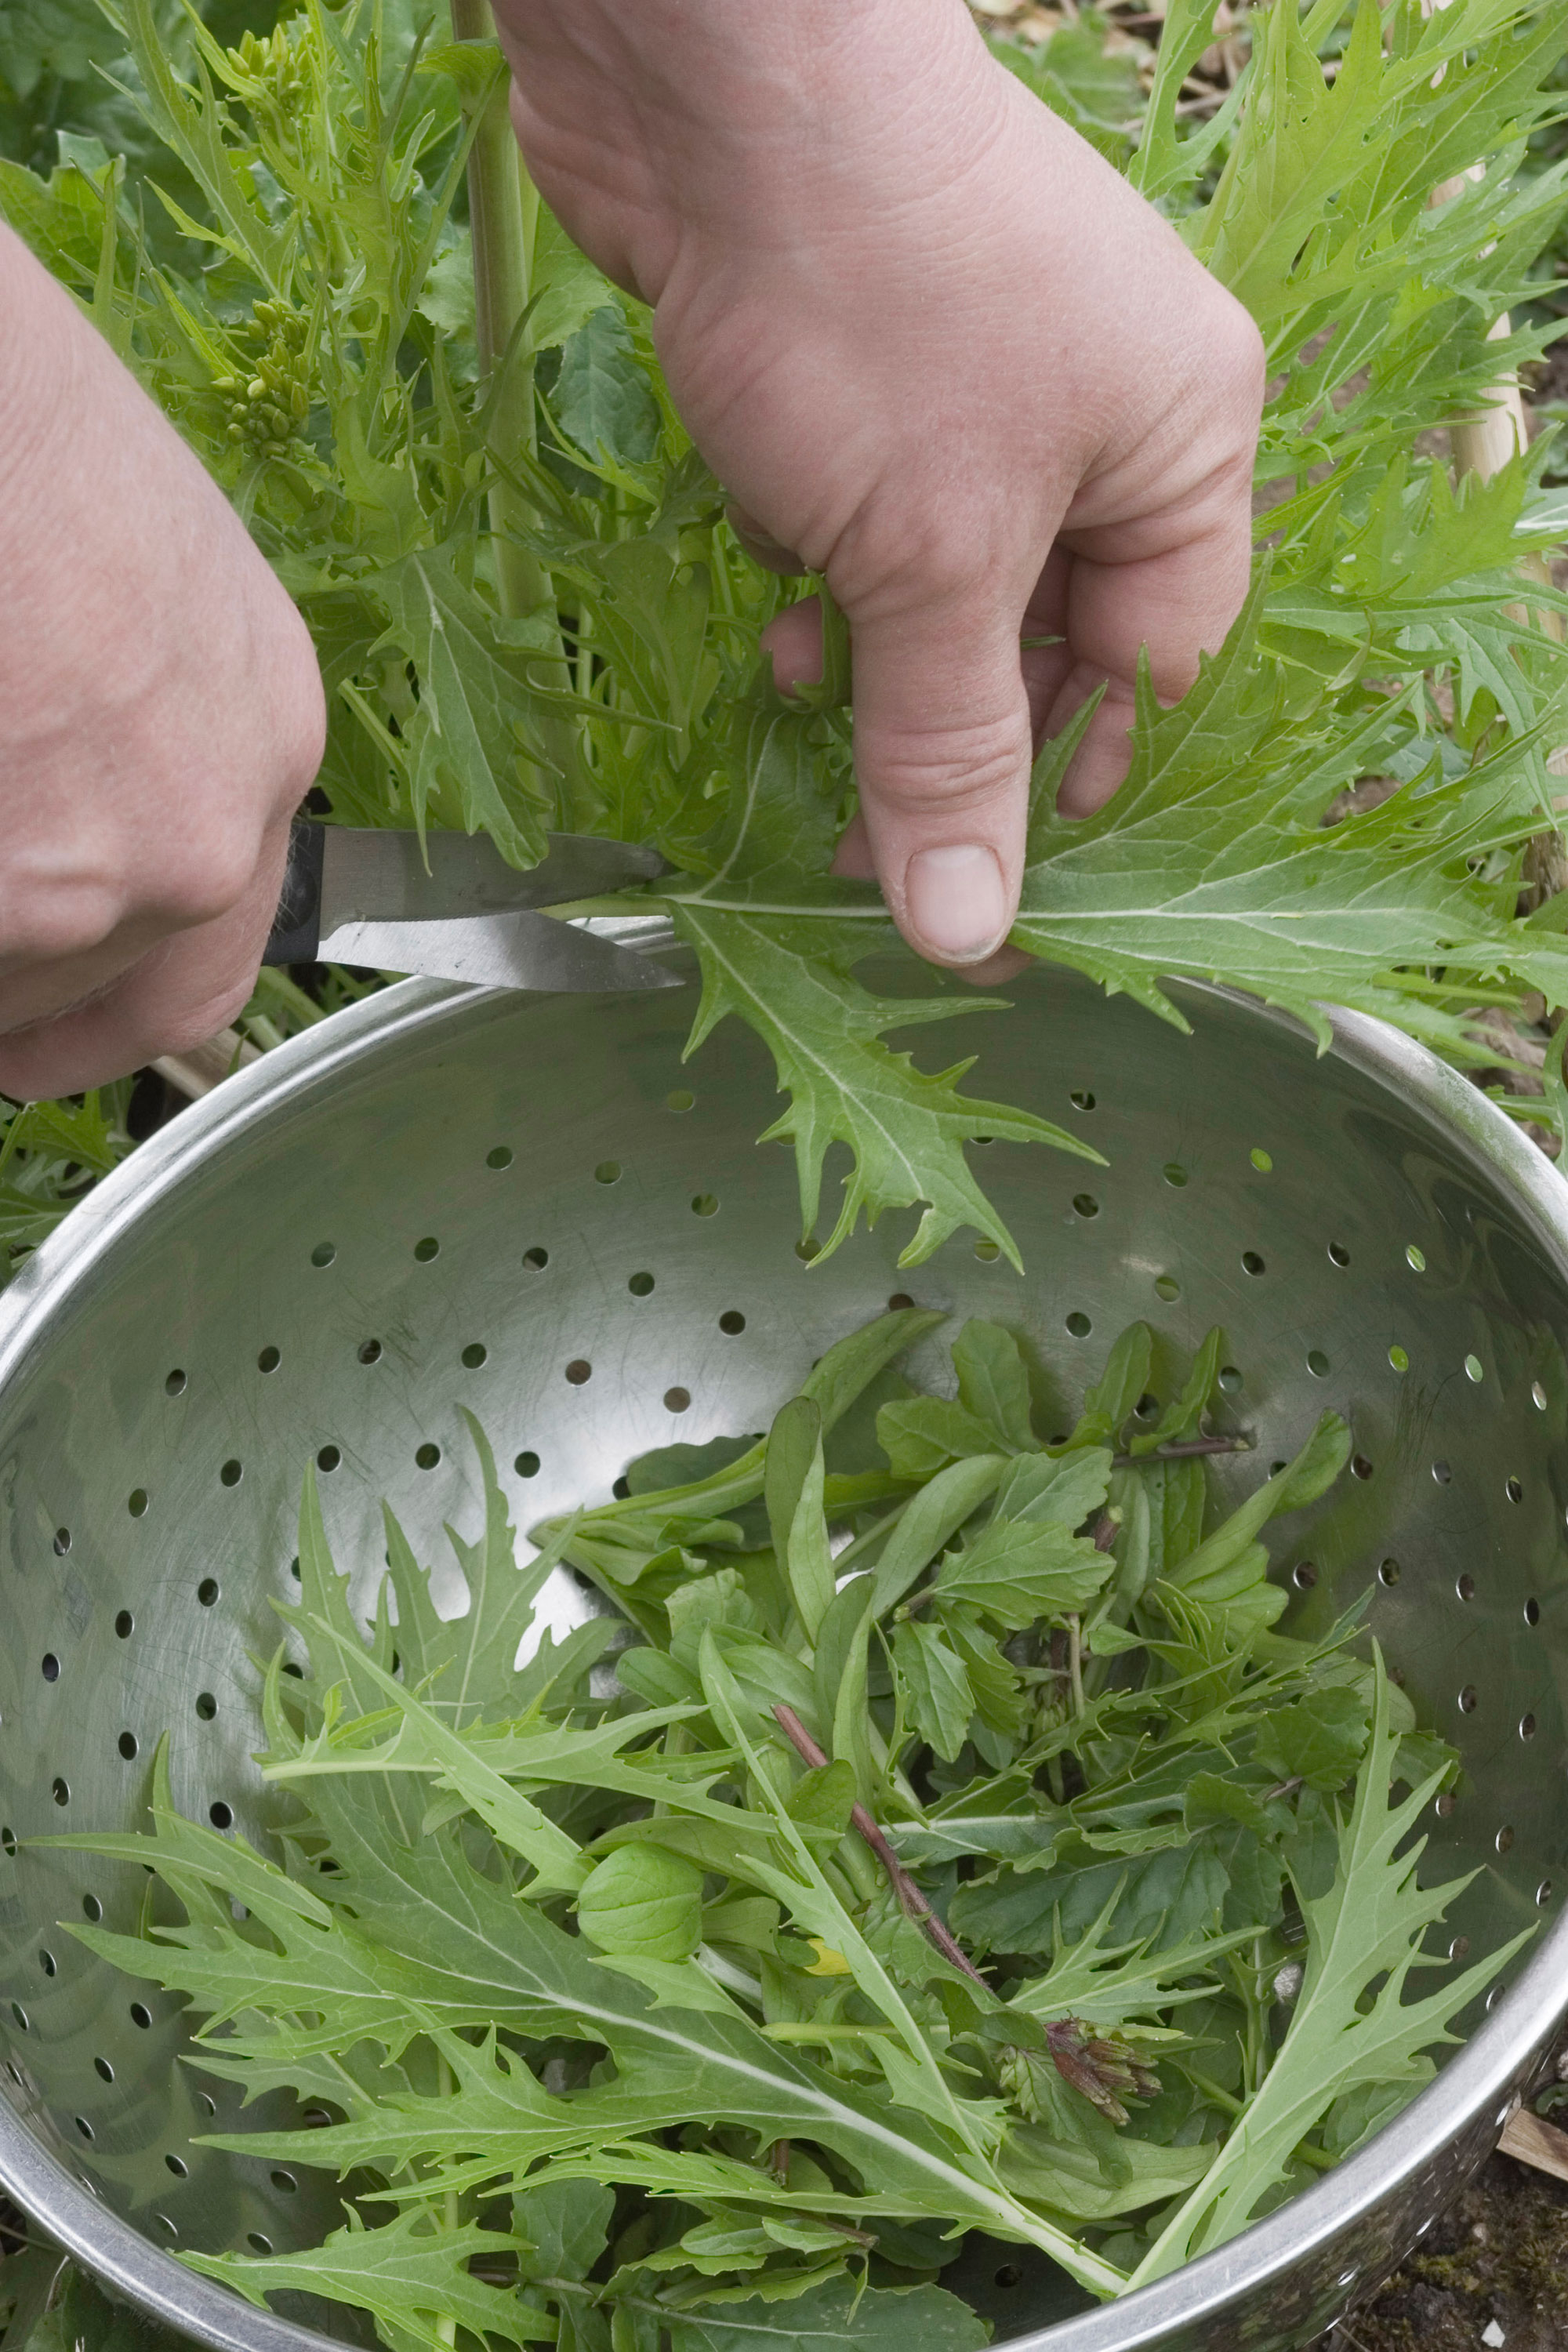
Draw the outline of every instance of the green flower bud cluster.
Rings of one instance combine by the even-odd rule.
[[[227,375],[215,380],[214,389],[224,401],[226,413],[226,434],[229,441],[262,457],[284,457],[307,419],[310,404],[307,358],[308,320],[280,302],[264,300],[255,304],[253,333],[263,347],[250,376]]]
[[[272,104],[280,113],[291,113],[306,96],[306,79],[298,47],[290,41],[287,27],[279,26],[268,35],[259,37],[247,29],[238,46],[227,52],[229,61],[238,73],[258,86],[253,96]]]

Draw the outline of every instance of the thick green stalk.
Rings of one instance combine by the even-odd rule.
[[[541,614],[554,621],[554,589],[549,572],[523,541],[534,517],[525,492],[509,475],[517,457],[535,455],[534,362],[525,320],[531,296],[538,195],[524,167],[510,118],[506,77],[478,104],[483,108],[469,153],[468,172],[478,349],[483,375],[500,387],[489,418],[489,443],[500,464],[488,493],[496,587],[501,610],[508,618]],[[536,714],[536,730],[560,781],[541,782],[556,798],[558,821],[570,826],[572,797],[579,769],[575,730],[566,715],[545,709]],[[496,31],[489,0],[449,0],[453,35],[459,40],[493,42]],[[569,690],[574,679],[563,650],[541,655],[537,667],[540,682],[548,690]]]

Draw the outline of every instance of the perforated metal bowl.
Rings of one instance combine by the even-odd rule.
[[[988,1091],[1070,1123],[1107,1154],[1108,1168],[997,1144],[983,1172],[1026,1254],[1026,1277],[959,1237],[917,1271],[898,1272],[899,1219],[813,1270],[797,1255],[793,1156],[752,1140],[777,1110],[771,1068],[733,1022],[682,1068],[690,993],[530,999],[408,982],[291,1042],[177,1118],[80,1206],[0,1301],[0,2181],[65,2247],[137,2303],[211,2346],[294,2352],[321,2338],[184,2270],[174,2250],[299,2246],[333,2221],[333,2184],[195,2147],[200,2133],[281,2118],[185,2065],[179,2005],[95,1962],[56,1922],[133,1919],[141,1872],[17,1845],[37,1832],[135,1824],[155,1740],[170,1731],[175,1799],[187,1812],[267,1837],[254,1658],[274,1646],[303,1464],[317,1459],[331,1538],[367,1608],[383,1557],[375,1505],[387,1495],[428,1559],[477,1510],[458,1408],[469,1405],[494,1437],[520,1523],[608,1489],[628,1457],[662,1442],[756,1428],[824,1348],[898,1296],[1014,1323],[1071,1388],[1134,1316],[1186,1350],[1217,1320],[1227,1333],[1226,1383],[1260,1454],[1215,1472],[1239,1492],[1333,1403],[1354,1422],[1354,1472],[1291,1539],[1295,1622],[1310,1627],[1373,1581],[1372,1623],[1424,1716],[1463,1750],[1465,1780],[1430,1822],[1432,1866],[1479,1873],[1451,1923],[1479,1950],[1531,1922],[1543,1936],[1437,2083],[1363,2154],[1234,2243],[1158,2286],[1089,2315],[1013,2249],[971,2254],[959,2278],[1009,2338],[1046,2326],[1041,2352],[1303,2344],[1399,2256],[1493,2141],[1568,2001],[1568,1922],[1553,1921],[1552,1881],[1568,1893],[1563,1685],[1568,1661],[1568,1187],[1478,1094],[1408,1041],[1352,1018],[1324,1060],[1290,1022],[1211,992],[1185,990],[1192,1037],[1043,970],[1016,985],[1017,1013],[973,1023]],[[567,1619],[588,1604],[562,1573],[552,1603]]]

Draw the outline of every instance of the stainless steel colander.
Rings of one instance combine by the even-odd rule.
[[[1058,2352],[1302,2345],[1403,2253],[1492,2143],[1568,2004],[1568,1836],[1564,1693],[1568,1659],[1568,1188],[1496,1110],[1419,1048],[1373,1023],[1346,1017],[1325,1059],[1289,1021],[1211,991],[1183,990],[1192,1036],[1044,969],[1017,983],[1014,1015],[973,1020],[987,1091],[1068,1122],[1105,1152],[1108,1168],[997,1144],[983,1172],[1026,1255],[1026,1276],[962,1236],[918,1270],[896,1270],[908,1221],[891,1219],[815,1270],[797,1255],[793,1155],[752,1140],[778,1108],[764,1055],[733,1022],[682,1067],[689,995],[522,998],[413,982],[354,1007],[236,1076],[153,1139],[69,1217],[0,1303],[0,2183],[77,2257],[142,2306],[212,2347],[296,2352],[322,2340],[297,2319],[255,2311],[177,2263],[176,2248],[292,2248],[332,2223],[334,2184],[194,2146],[203,2131],[275,2125],[288,2112],[177,2063],[187,2040],[178,2003],[99,1964],[57,1922],[134,1919],[141,1872],[18,1843],[47,1831],[135,1825],[156,1738],[169,1731],[176,1801],[265,1841],[271,1800],[256,1769],[258,1657],[274,1647],[303,1465],[317,1459],[331,1536],[366,1609],[383,1560],[376,1504],[388,1496],[426,1559],[478,1510],[458,1407],[471,1407],[495,1441],[520,1524],[607,1490],[629,1457],[663,1442],[757,1428],[823,1349],[900,1295],[1018,1327],[1067,1390],[1079,1388],[1119,1328],[1142,1316],[1183,1349],[1224,1325],[1226,1388],[1259,1453],[1215,1473],[1239,1493],[1331,1403],[1352,1418],[1354,1472],[1289,1538],[1294,1623],[1314,1627],[1371,1582],[1371,1622],[1424,1716],[1463,1751],[1465,1779],[1430,1821],[1431,1867],[1477,1872],[1449,1926],[1477,1951],[1531,1922],[1542,1935],[1436,2084],[1361,2155],[1225,2249],[1116,2305],[1085,2314],[1017,2250],[972,2252],[958,2280],[1010,2338]],[[562,1571],[548,1595],[559,1621],[590,1605]],[[938,1346],[910,1369],[940,1380]]]

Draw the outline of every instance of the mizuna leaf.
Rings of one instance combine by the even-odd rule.
[[[972,1225],[1019,1265],[1017,1247],[964,1162],[963,1146],[981,1134],[1010,1141],[1044,1141],[1091,1160],[1100,1157],[1073,1136],[1036,1115],[959,1094],[957,1083],[972,1065],[966,1060],[940,1074],[926,1075],[882,1042],[885,1033],[992,1007],[988,999],[878,999],[853,979],[850,966],[879,943],[864,929],[729,911],[688,900],[675,905],[676,926],[700,954],[705,985],[688,1051],[695,1050],[727,1013],[740,1014],[772,1051],[790,1107],[761,1139],[794,1139],[805,1232],[810,1235],[819,1210],[824,1158],[833,1141],[847,1143],[855,1156],[837,1219],[820,1253],[829,1255],[856,1227],[863,1212],[870,1224],[887,1209],[925,1204],[920,1223],[899,1265],[921,1264],[961,1225]]]
[[[1447,2040],[1447,2024],[1531,1937],[1529,1929],[1473,1967],[1445,1978],[1439,1989],[1415,2001],[1405,1999],[1412,1969],[1436,1965],[1422,1951],[1423,1939],[1467,1881],[1422,1889],[1415,1875],[1426,1840],[1406,1844],[1443,1777],[1436,1774],[1396,1806],[1388,1800],[1397,1739],[1390,1727],[1385,1685],[1380,1673],[1371,1735],[1332,1885],[1324,1895],[1300,1897],[1308,1938],[1305,1979],[1282,2047],[1203,2183],[1167,2222],[1133,2277],[1137,2284],[1160,2276],[1243,2229],[1335,2099],[1352,2088],[1382,2083],[1416,2087],[1426,2078],[1419,2053]]]
[[[917,2340],[923,2352],[977,2352],[988,2340],[988,2329],[965,2305],[939,2287],[865,2289],[849,2279],[834,2279],[780,2306],[753,2300],[731,2304],[721,2310],[693,2310],[668,2317],[672,2352],[837,2352],[841,2345],[856,2352],[905,2352]]]

